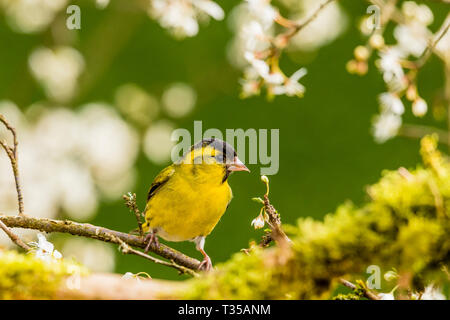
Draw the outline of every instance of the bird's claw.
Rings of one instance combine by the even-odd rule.
[[[203,260],[200,264],[197,270],[208,271],[212,270],[212,263],[210,258],[208,257],[210,256],[205,256]]]
[[[145,248],[144,252],[147,253],[153,243],[158,250],[160,246],[159,243],[157,236],[155,232],[151,232],[145,237],[144,242],[145,243],[147,243],[147,245]]]

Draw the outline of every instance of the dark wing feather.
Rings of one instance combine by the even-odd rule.
[[[151,199],[162,186],[168,181],[175,171],[173,165],[171,165],[162,170],[154,180],[150,187],[147,198],[147,202]]]

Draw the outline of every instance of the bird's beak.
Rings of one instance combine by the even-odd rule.
[[[236,171],[244,171],[251,172],[237,156],[233,158],[235,159],[234,160],[233,162],[228,168],[228,170],[233,172]]]

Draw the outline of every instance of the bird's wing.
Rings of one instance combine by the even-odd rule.
[[[173,165],[171,165],[162,170],[157,176],[154,180],[150,187],[147,198],[147,203],[156,193],[170,178],[174,173],[175,171]]]

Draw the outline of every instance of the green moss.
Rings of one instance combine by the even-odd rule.
[[[35,258],[33,253],[26,254],[22,254],[12,251],[0,251],[0,299],[48,299],[54,297],[54,293],[64,279],[68,276],[76,274],[82,275],[87,272],[84,268],[76,264],[67,262],[63,260],[48,262]]]

